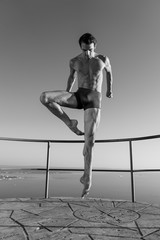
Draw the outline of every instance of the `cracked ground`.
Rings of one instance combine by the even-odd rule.
[[[50,239],[59,240],[63,239],[68,240],[101,240],[105,239],[112,240],[118,240],[125,239],[129,240],[138,239],[149,240],[160,239],[160,207],[148,204],[125,201],[114,201],[102,199],[95,199],[87,198],[83,200],[78,198],[51,198],[47,199],[0,199],[0,240],[31,240]]]

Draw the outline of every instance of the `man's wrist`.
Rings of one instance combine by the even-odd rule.
[[[107,90],[107,93],[112,93],[112,90]]]
[[[112,90],[107,90],[106,96],[110,98],[114,97],[113,96],[113,94]]]

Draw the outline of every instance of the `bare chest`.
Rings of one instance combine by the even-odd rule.
[[[75,66],[74,67],[77,72],[77,73],[85,75],[97,75],[101,72],[102,72],[105,66],[104,62],[100,59],[96,58],[91,58],[93,59],[85,60],[78,60],[75,62]]]

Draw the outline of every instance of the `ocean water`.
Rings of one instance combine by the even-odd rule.
[[[45,195],[45,180],[46,178],[44,170],[17,169],[0,169],[0,198],[43,198]],[[113,199],[116,200],[131,200],[131,183],[130,173],[126,173],[102,172],[93,172],[92,186],[90,192],[89,197]],[[80,197],[83,187],[79,180],[83,173],[80,171],[76,172],[62,171],[50,171],[49,180],[49,197]],[[145,173],[134,173],[135,196],[135,200],[139,202],[146,202],[160,205],[160,193],[159,189],[160,173],[156,172],[147,172]]]

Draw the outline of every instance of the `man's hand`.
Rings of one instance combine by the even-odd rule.
[[[107,91],[106,96],[106,97],[111,98],[113,98],[113,93],[111,91]]]

